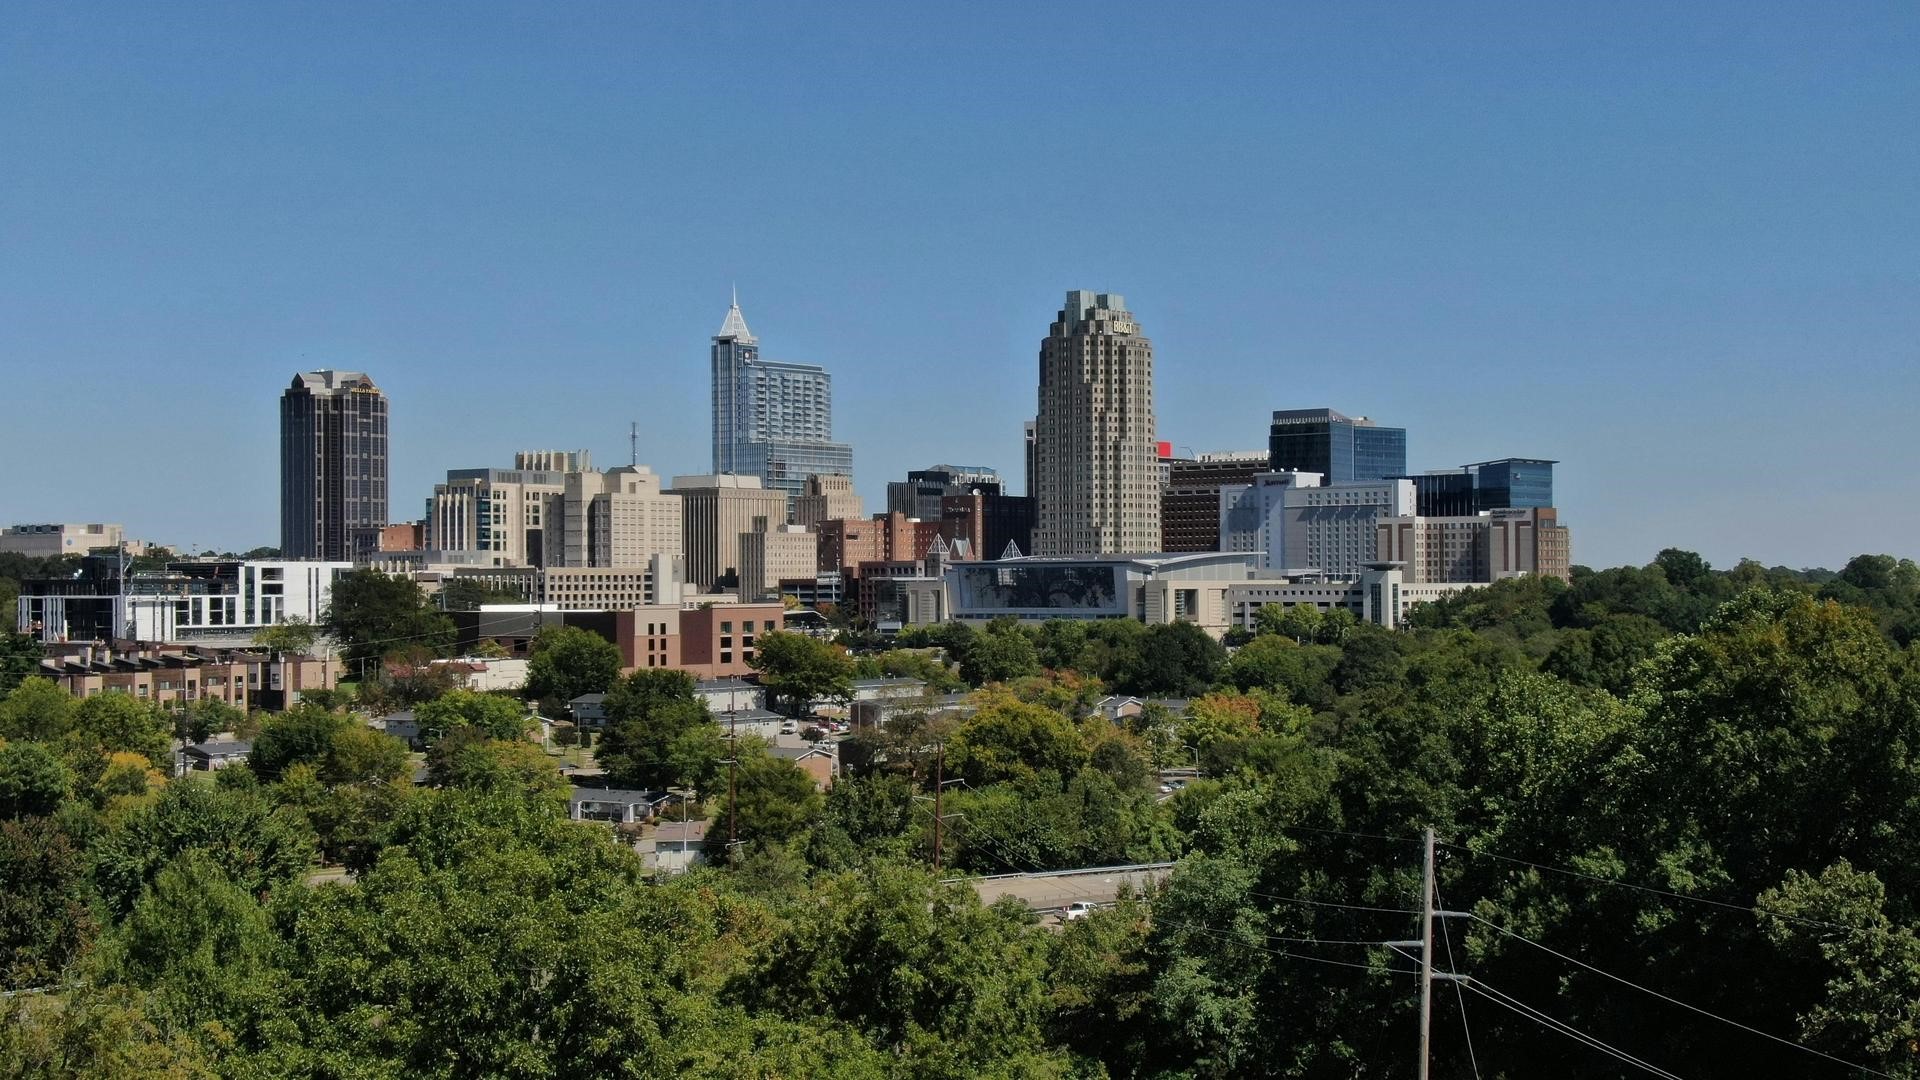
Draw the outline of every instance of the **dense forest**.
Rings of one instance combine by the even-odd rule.
[[[763,679],[781,707],[842,695],[855,676],[915,675],[937,692],[973,691],[966,715],[912,709],[841,742],[844,775],[823,794],[794,765],[746,739],[730,747],[682,674],[618,671],[618,654],[590,634],[555,631],[536,643],[529,696],[541,702],[606,688],[609,726],[594,752],[614,783],[683,792],[680,812],[728,822],[711,866],[655,881],[620,828],[566,819],[566,784],[517,700],[410,682],[362,690],[411,704],[430,738],[422,785],[406,747],[360,722],[346,693],[264,717],[203,705],[174,716],[119,694],[75,701],[31,674],[30,647],[0,646],[0,1058],[0,1077],[1405,1077],[1413,1074],[1418,981],[1400,940],[1418,937],[1423,829],[1438,833],[1436,962],[1470,979],[1436,988],[1432,1053],[1436,1077],[1920,1077],[1920,575],[1914,562],[1863,555],[1836,573],[1711,566],[1689,552],[1665,551],[1650,565],[1508,581],[1426,606],[1398,633],[1304,609],[1264,609],[1254,630],[1217,643],[1191,626],[1116,622],[934,627],[855,653],[793,634],[765,638]],[[1163,887],[1057,926],[1010,901],[983,907],[966,875],[1174,861]],[[409,636],[445,644],[425,600],[368,580],[349,586],[332,628],[357,649]],[[224,729],[253,737],[248,766],[169,778],[173,740]],[[1108,693],[1147,699],[1139,715],[1110,720],[1097,706]],[[1161,772],[1178,765],[1200,777],[1168,792]]]

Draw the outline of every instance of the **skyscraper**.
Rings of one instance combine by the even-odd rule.
[[[1152,385],[1152,347],[1119,295],[1071,291],[1040,347],[1038,403],[1033,447],[1036,521],[1033,537],[1034,555],[1075,555],[1153,552],[1161,542],[1158,464]]]
[[[1406,429],[1379,426],[1367,417],[1351,418],[1331,409],[1276,410],[1272,415],[1269,445],[1271,471],[1319,472],[1329,485],[1396,478],[1406,474]]]
[[[343,561],[353,557],[357,534],[384,526],[388,517],[388,401],[365,373],[322,370],[296,375],[281,399],[281,548],[283,558]]]
[[[832,441],[830,374],[820,366],[760,360],[757,339],[750,333],[735,297],[719,333],[714,336],[711,351],[713,430],[712,455],[714,475],[758,476],[766,488],[779,490],[791,497],[803,494],[807,478],[816,475],[852,475],[852,447]]]

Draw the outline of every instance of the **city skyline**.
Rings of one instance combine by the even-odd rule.
[[[344,12],[307,12],[289,37],[281,15],[26,6],[35,31],[0,46],[0,121],[17,168],[0,199],[0,357],[25,408],[0,425],[0,454],[31,463],[59,448],[73,469],[19,469],[0,492],[0,521],[123,521],[133,536],[238,551],[277,539],[271,397],[294,370],[368,370],[393,400],[391,506],[407,518],[448,469],[502,461],[522,446],[588,446],[606,464],[625,462],[627,423],[643,423],[641,459],[664,476],[708,471],[708,376],[696,359],[713,332],[714,302],[734,280],[787,355],[834,371],[838,438],[855,446],[858,492],[877,508],[888,480],[941,460],[1020,470],[1035,334],[1064,288],[1128,295],[1156,342],[1158,436],[1193,451],[1258,448],[1274,409],[1336,407],[1407,427],[1412,471],[1515,455],[1552,459],[1582,564],[1642,563],[1669,545],[1732,561],[1837,566],[1859,550],[1904,553],[1920,519],[1910,458],[1903,404],[1920,391],[1914,287],[1920,148],[1907,136],[1920,94],[1911,54],[1920,20],[1909,7],[1862,7],[1845,20],[1716,6],[1628,15],[1495,7],[1401,13],[1392,20],[1248,8],[1224,20],[1115,5],[1100,56],[1068,56],[1003,30],[1014,9],[966,11],[934,42],[903,12],[536,12],[517,22],[423,6],[367,23]],[[168,495],[132,465],[170,459],[222,463],[219,514]],[[1127,132],[1102,169],[1065,167],[1055,152],[1075,108]],[[716,89],[710,73],[724,63],[757,72]],[[1796,514],[1774,509],[1785,484],[1796,484]]]

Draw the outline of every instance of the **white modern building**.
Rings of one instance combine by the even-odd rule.
[[[1412,480],[1394,479],[1326,485],[1322,474],[1290,471],[1258,473],[1251,484],[1223,484],[1220,493],[1222,550],[1258,553],[1262,569],[1276,571],[1307,567],[1332,578],[1356,580],[1365,566],[1378,559],[1376,525],[1383,518],[1414,513],[1415,489]]]
[[[334,581],[354,568],[350,562],[234,560],[172,562],[165,570],[131,574],[122,589],[85,594],[38,591],[23,594],[18,601],[18,626],[41,641],[52,643],[94,636],[94,631],[110,624],[114,639],[164,644],[247,645],[264,628],[297,619],[317,626],[324,619]]]

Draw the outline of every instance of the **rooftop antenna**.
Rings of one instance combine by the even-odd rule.
[[[630,423],[630,465],[637,467],[638,463],[638,425],[636,421]]]

